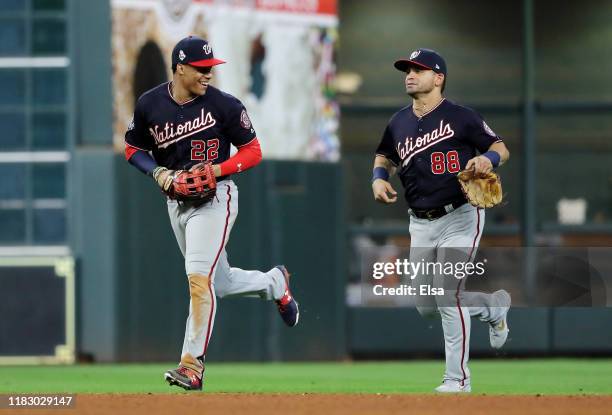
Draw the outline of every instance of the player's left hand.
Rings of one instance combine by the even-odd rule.
[[[465,170],[469,170],[474,169],[474,173],[477,175],[485,175],[493,170],[493,166],[491,160],[485,156],[480,155],[469,160],[466,165]]]

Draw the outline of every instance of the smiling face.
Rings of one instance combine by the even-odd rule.
[[[417,98],[430,93],[436,88],[442,88],[444,81],[444,75],[436,73],[432,70],[412,66],[407,69],[405,81],[406,92],[413,98]]]
[[[182,64],[178,64],[175,74],[184,90],[188,91],[191,96],[200,96],[205,94],[211,79],[212,79],[212,67],[198,67]]]

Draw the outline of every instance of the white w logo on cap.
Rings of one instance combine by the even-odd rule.
[[[419,50],[412,52],[410,56],[410,59],[413,59],[417,57],[421,52],[422,51]]]
[[[208,44],[204,44],[203,47],[204,52],[207,54],[211,54],[212,51],[210,45]]]

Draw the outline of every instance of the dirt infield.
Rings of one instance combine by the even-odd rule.
[[[532,414],[536,415],[551,414],[557,415],[568,414],[612,414],[612,396],[504,396],[482,395],[457,396],[423,395],[327,394],[250,394],[188,393],[172,395],[168,394],[135,395],[121,394],[76,395],[76,408],[68,410],[36,410],[35,414],[114,414],[147,415],[189,413],[214,414],[240,414],[259,415],[282,412],[293,415],[310,414],[352,415],[357,414],[451,414],[455,415],[462,414],[476,415],[481,414]]]

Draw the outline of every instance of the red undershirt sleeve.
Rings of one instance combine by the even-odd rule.
[[[221,170],[221,175],[224,176],[244,171],[258,164],[262,159],[262,154],[260,145],[256,137],[252,141],[238,148],[238,152],[227,160],[221,163],[219,166]]]
[[[128,162],[131,158],[139,149],[129,145],[130,144],[125,143],[125,157]]]

